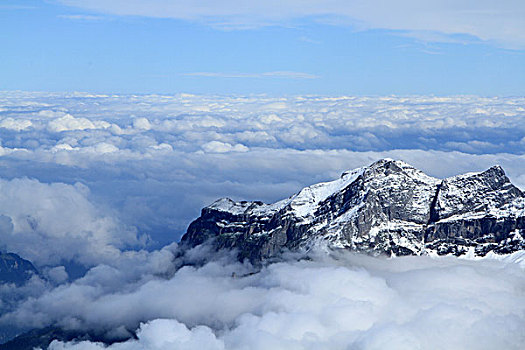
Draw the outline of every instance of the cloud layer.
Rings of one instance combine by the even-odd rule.
[[[522,330],[525,325],[525,302],[523,269],[516,264],[488,260],[473,262],[454,258],[433,260],[424,256],[387,260],[343,253],[330,258],[324,252],[307,260],[274,263],[253,274],[250,266],[223,259],[200,267],[184,267],[168,279],[144,275],[136,282],[137,273],[127,274],[100,266],[90,271],[86,277],[69,285],[61,286],[23,304],[14,312],[1,317],[0,321],[34,325],[56,324],[73,329],[103,329],[111,335],[133,330],[141,323],[137,340],[113,345],[110,349],[268,349],[407,349],[463,348],[492,349],[496,348],[519,349],[525,342]],[[50,349],[98,349],[104,346],[86,342],[65,344],[56,341]],[[159,268],[151,264],[141,270],[152,272]]]
[[[297,21],[312,18],[316,20],[333,24],[349,24],[361,29],[386,29],[417,37],[427,41],[452,41],[465,40],[464,36],[458,39],[457,35],[466,35],[512,48],[525,48],[525,6],[518,0],[488,1],[459,0],[452,3],[444,0],[430,0],[426,1],[408,0],[389,2],[379,0],[363,1],[359,0],[351,1],[338,0],[324,1],[318,0],[300,1],[294,0],[249,2],[237,0],[220,1],[157,0],[149,1],[135,0],[131,1],[113,0],[109,1],[91,0],[60,0],[64,4],[108,14],[127,16],[139,16],[169,18],[197,21],[220,27],[233,28],[250,28],[267,25],[287,25]]]

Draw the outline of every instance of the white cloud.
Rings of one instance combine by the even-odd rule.
[[[211,141],[207,143],[205,143],[202,147],[202,148],[205,152],[214,153],[240,152],[245,152],[249,151],[249,148],[241,144],[239,144],[231,145],[231,144],[218,141]]]
[[[139,0],[126,1],[120,0],[103,1],[99,0],[60,0],[63,4],[110,14],[125,16],[130,15],[200,21],[211,25],[228,28],[250,28],[267,25],[286,25],[295,20],[314,18],[332,24],[352,25],[362,29],[385,29],[399,32],[404,35],[412,35],[424,40],[437,41],[465,40],[465,38],[456,39],[456,35],[466,35],[507,47],[524,49],[525,45],[525,7],[520,0],[489,1],[458,0],[452,3],[445,0],[404,0],[393,2],[374,0],[365,1],[359,0],[350,1],[340,0],[323,1],[319,0],[302,1],[296,0],[252,2],[237,0],[218,1],[160,0],[143,1]]]
[[[94,153],[99,154],[111,153],[120,151],[119,150],[119,148],[112,144],[103,142],[95,145],[93,148]]]
[[[60,183],[46,184],[31,179],[15,179],[10,181],[0,180],[0,219],[6,224],[1,227],[1,243],[4,250],[15,252],[39,265],[56,265],[64,261],[71,261],[88,266],[92,266],[101,262],[110,262],[119,256],[122,248],[137,246],[141,244],[133,230],[122,225],[117,219],[102,212],[88,199],[89,191],[83,184],[68,185]],[[56,271],[52,276],[58,276]]]
[[[3,128],[16,131],[20,131],[28,128],[32,126],[33,125],[31,121],[30,120],[22,119],[6,118],[0,121],[0,128]]]
[[[0,318],[2,322],[56,323],[79,329],[104,329],[108,331],[122,327],[137,327],[142,322],[137,339],[114,345],[108,349],[159,349],[173,346],[177,348],[234,349],[383,349],[432,349],[439,348],[520,349],[525,337],[519,330],[525,326],[525,296],[522,290],[525,282],[522,268],[513,263],[494,261],[468,261],[452,258],[433,260],[427,257],[380,259],[345,253],[333,259],[321,253],[311,260],[291,261],[270,264],[254,275],[250,266],[223,260],[209,263],[202,267],[183,267],[169,279],[144,279],[137,283],[128,280],[104,289],[101,282],[116,275],[114,271],[100,269],[97,275],[50,291],[39,298],[25,302],[14,312]],[[101,347],[87,342],[66,344],[55,341],[51,349],[88,349]]]
[[[64,116],[57,118],[53,120],[48,123],[48,129],[53,132],[57,132],[77,130],[81,130],[101,128],[106,128],[110,127],[110,124],[104,121],[92,121],[86,118],[76,118],[69,114],[65,114]]]
[[[45,271],[45,275],[55,283],[59,284],[67,281],[69,276],[68,275],[64,266],[56,266]]]
[[[67,20],[84,21],[100,21],[105,19],[105,17],[99,16],[88,15],[78,14],[72,14],[68,15],[59,15],[58,18],[69,19]]]
[[[141,117],[143,118],[138,118],[133,121],[133,125],[136,129],[145,130],[149,130],[151,129],[151,125],[149,120],[147,118]]]
[[[252,73],[235,73],[213,72],[199,72],[185,73],[181,75],[188,76],[200,77],[215,78],[249,78],[253,79],[264,78],[274,78],[297,79],[316,79],[320,77],[313,74],[301,72],[285,71],[273,71],[275,72]]]

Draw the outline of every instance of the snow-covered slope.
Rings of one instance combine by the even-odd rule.
[[[421,171],[401,161],[384,159],[365,167],[346,172],[339,179],[306,187],[297,194],[273,204],[265,204],[261,202],[236,202],[226,198],[217,201],[202,210],[201,216],[190,225],[182,241],[192,247],[209,240],[219,248],[238,248],[240,259],[245,258],[255,261],[274,256],[284,249],[306,249],[317,244],[372,253],[393,255],[448,254],[462,255],[470,251],[479,256],[485,255],[490,251],[497,253],[508,253],[525,248],[525,195],[516,187],[512,185],[501,167],[493,167],[481,173],[471,173],[441,180],[428,176]]]

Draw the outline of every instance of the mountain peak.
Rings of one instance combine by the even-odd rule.
[[[383,169],[395,171],[401,171],[406,168],[414,168],[414,167],[402,161],[388,158],[383,158],[371,164],[368,168],[373,169]]]
[[[235,202],[230,199],[222,199],[203,209],[202,215],[190,225],[182,240],[186,244],[194,246],[209,240],[213,241],[217,248],[238,248],[240,259],[247,258],[255,262],[276,255],[283,249],[306,249],[321,242],[332,247],[361,251],[373,254],[402,255],[439,254],[452,253],[459,255],[471,249],[482,255],[488,251],[507,252],[525,248],[525,195],[511,183],[500,166],[494,166],[483,172],[460,175],[441,180],[431,177],[403,161],[388,159],[382,159],[368,166],[345,172],[337,180],[311,185],[288,198],[272,204],[265,204],[261,202]]]

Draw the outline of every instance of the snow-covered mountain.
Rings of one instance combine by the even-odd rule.
[[[190,225],[181,242],[192,247],[210,241],[218,248],[238,248],[240,259],[247,258],[254,262],[278,255],[284,248],[292,250],[305,249],[320,244],[378,255],[467,254],[482,256],[490,252],[504,254],[525,249],[525,194],[511,183],[500,166],[495,166],[483,172],[465,174],[441,180],[430,176],[402,161],[383,159],[368,166],[343,173],[339,179],[306,187],[293,196],[272,204],[257,202],[236,202],[226,198],[220,199],[202,210],[201,216]]]

